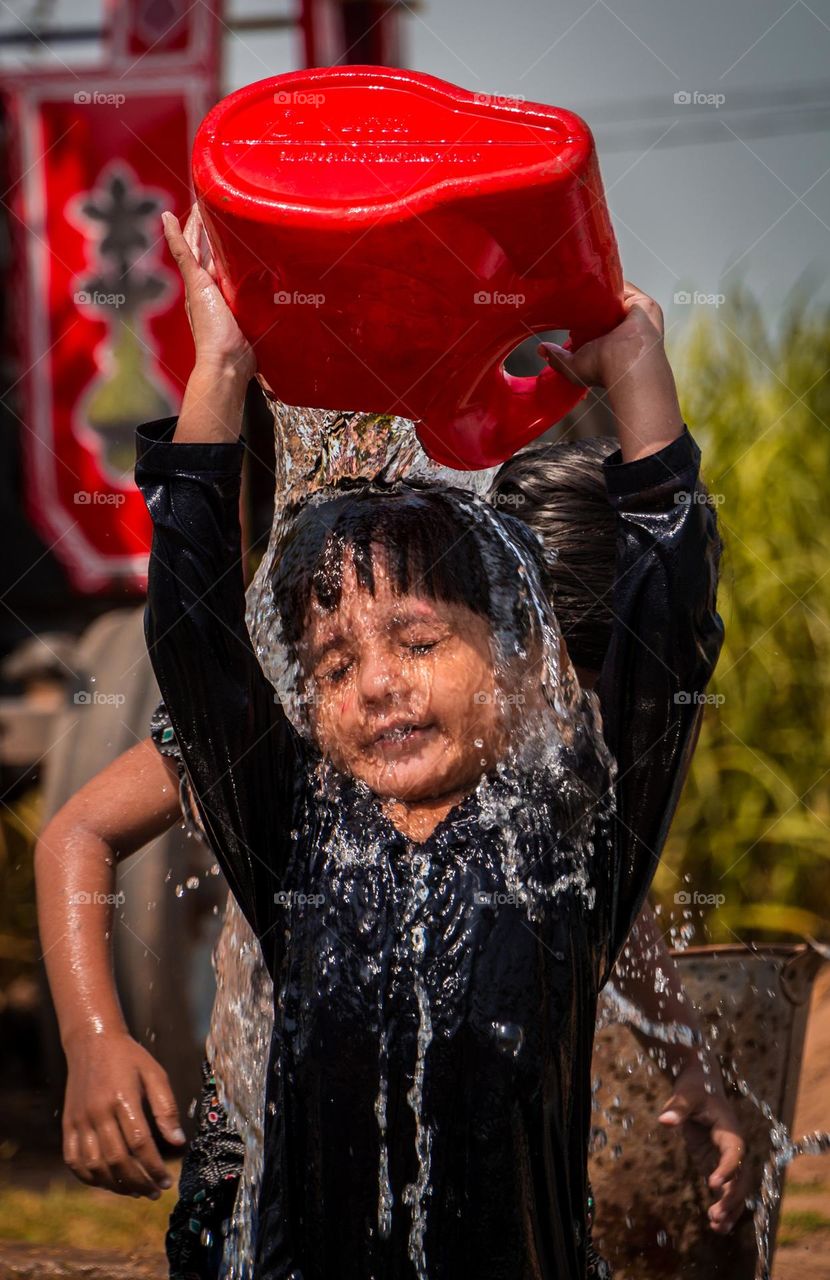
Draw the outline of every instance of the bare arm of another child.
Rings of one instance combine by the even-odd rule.
[[[35,849],[35,869],[40,937],[68,1069],[63,1119],[63,1152],[67,1164],[81,1181],[120,1193],[156,1197],[172,1183],[142,1110],[145,1097],[164,1139],[177,1145],[185,1141],[168,1077],[158,1062],[128,1034],[114,982],[111,940],[113,925],[116,863],[146,846],[181,818],[176,763],[161,756],[150,737],[117,758],[76,793],[45,826]]]

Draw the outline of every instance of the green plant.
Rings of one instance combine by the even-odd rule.
[[[655,895],[672,906],[679,888],[724,895],[725,902],[707,914],[708,936],[719,942],[757,934],[827,934],[830,893],[830,558],[830,310],[811,305],[809,293],[799,286],[786,303],[775,335],[767,331],[761,307],[743,287],[735,291],[714,317],[698,322],[673,355],[685,418],[703,450],[704,476],[716,503],[724,546],[719,604],[727,637],[710,690],[723,701],[706,707],[699,744],[655,886]]]

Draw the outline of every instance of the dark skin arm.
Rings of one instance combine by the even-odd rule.
[[[117,758],[76,793],[48,823],[37,842],[35,860],[39,931],[68,1070],[63,1120],[63,1152],[67,1164],[81,1181],[121,1193],[157,1197],[172,1183],[144,1115],[142,1104],[146,1098],[162,1136],[173,1145],[185,1142],[169,1080],[161,1065],[129,1035],[114,983],[112,949],[116,864],[161,835],[181,816],[175,763],[161,756],[150,737]]]

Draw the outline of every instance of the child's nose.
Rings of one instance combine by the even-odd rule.
[[[408,691],[409,683],[405,665],[398,656],[383,648],[363,655],[359,670],[359,682],[361,695],[366,702],[373,703],[380,701],[396,701]]]

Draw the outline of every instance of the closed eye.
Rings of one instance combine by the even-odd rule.
[[[341,664],[322,674],[321,679],[331,684],[339,684],[344,680],[351,667],[351,662]]]

